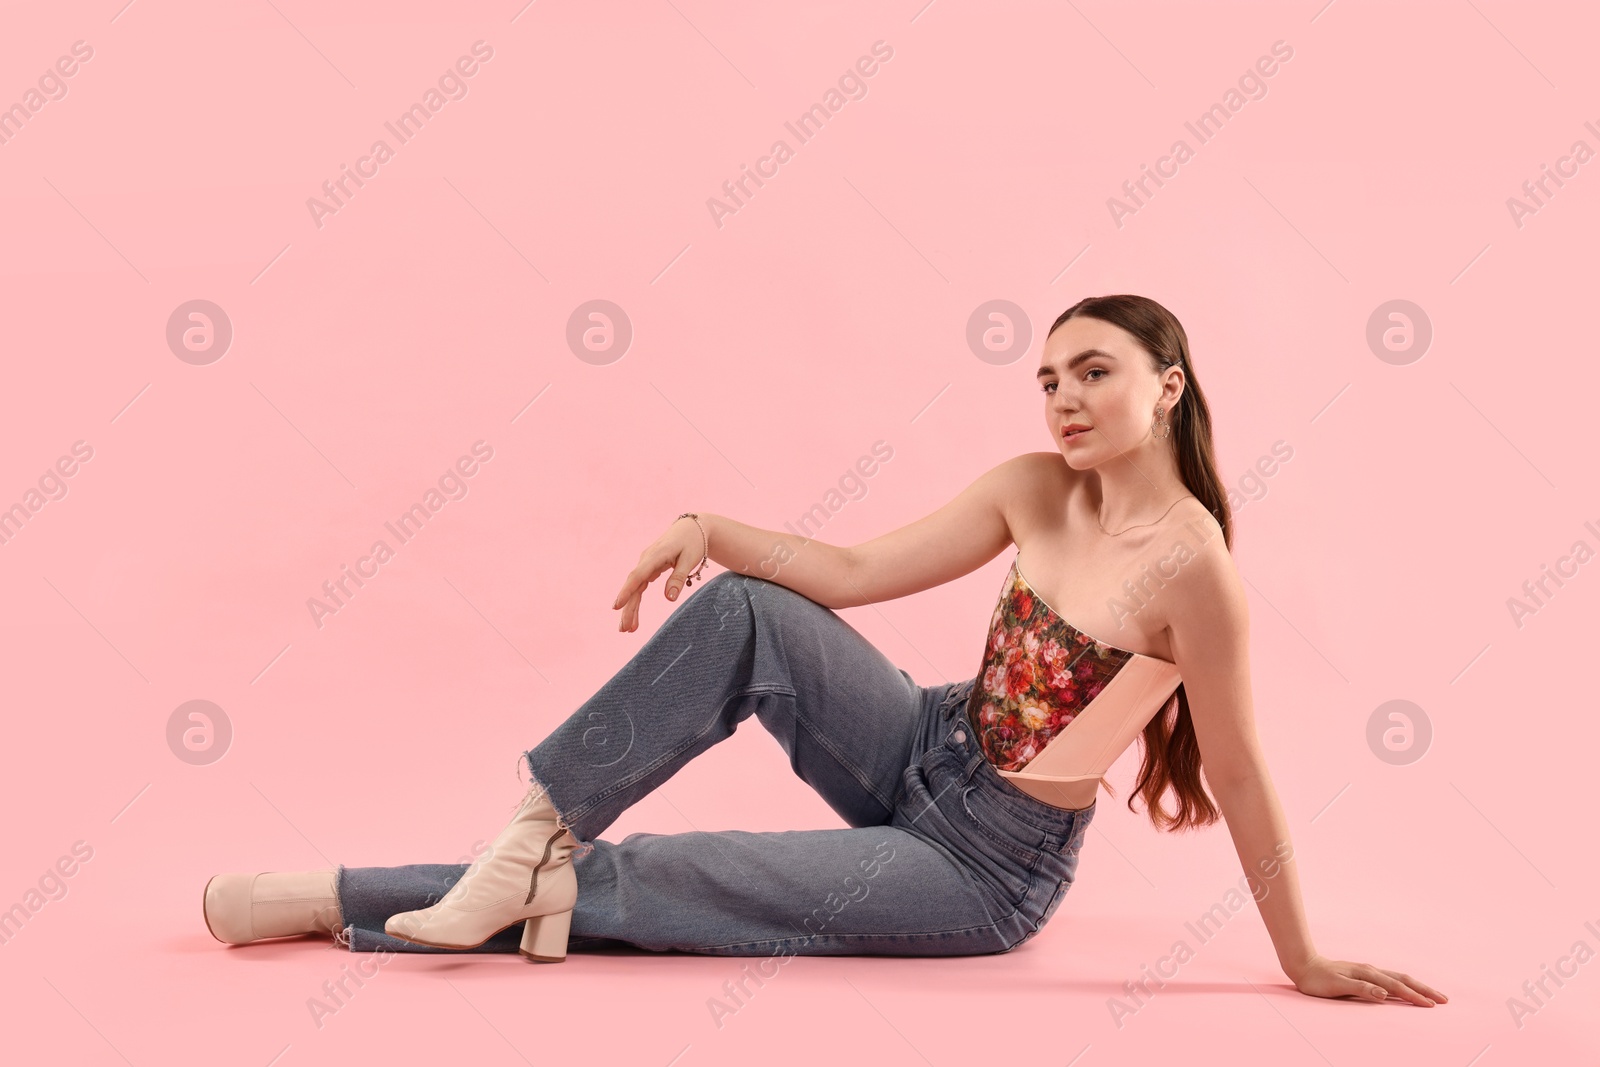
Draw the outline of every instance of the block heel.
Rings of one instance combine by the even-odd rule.
[[[426,946],[462,950],[479,948],[499,932],[526,923],[521,952],[533,959],[557,963],[565,958],[567,933],[578,892],[577,875],[569,859],[579,842],[567,829],[539,782],[532,783],[512,820],[439,901],[431,906],[390,916],[383,927],[390,936]]]
[[[540,962],[564,962],[567,955],[572,910],[527,919],[518,952],[526,958]]]

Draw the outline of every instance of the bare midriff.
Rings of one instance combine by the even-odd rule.
[[[1070,810],[1081,810],[1088,807],[1097,799],[1099,780],[1075,782],[1049,782],[1006,778],[1008,784],[1049,805]]]

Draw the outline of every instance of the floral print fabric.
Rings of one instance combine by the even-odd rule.
[[[1027,583],[1014,561],[992,619],[980,674],[967,702],[967,717],[988,760],[1000,770],[1020,771],[1091,702],[1134,653],[1094,640],[1058,616]]]

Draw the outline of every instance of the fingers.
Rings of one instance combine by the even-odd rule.
[[[645,583],[642,579],[643,571],[637,566],[625,576],[622,586],[615,599],[613,606],[614,610],[621,608],[625,600],[634,596],[644,588]]]
[[[1379,981],[1394,981],[1371,965],[1344,961],[1332,961],[1326,976],[1331,980],[1331,987],[1317,995],[1334,997],[1351,996],[1374,1002],[1382,1002],[1389,998],[1389,990]]]
[[[1448,1002],[1448,997],[1435,989],[1405,973],[1379,968],[1381,972],[1401,984],[1402,988],[1421,997],[1422,999],[1440,1003]]]
[[[1364,974],[1356,977],[1359,982],[1363,978],[1370,977],[1370,981],[1362,983],[1368,987],[1368,997],[1377,1000],[1385,1000],[1392,996],[1426,1007],[1434,1006],[1434,1000],[1412,988],[1408,980],[1403,980],[1399,973],[1362,964]]]
[[[614,599],[613,610],[621,610],[622,614],[619,620],[619,632],[626,632],[636,628],[639,601],[643,586],[639,584],[636,571],[631,571],[625,579],[622,587]]]
[[[630,571],[613,603],[613,610],[622,610],[622,615],[619,624],[619,632],[632,632],[638,629],[639,611],[643,594],[653,580],[673,564],[669,560],[650,567],[642,559],[640,564]]]
[[[663,596],[670,601],[676,601],[686,586],[692,568],[690,564],[698,561],[698,556],[692,561],[686,552],[675,560],[670,559],[662,561],[649,576],[651,580],[665,572],[671,572],[663,587]]]
[[[1449,1001],[1445,995],[1405,973],[1356,962],[1321,960],[1309,978],[1311,986],[1301,985],[1302,990],[1312,995],[1334,997],[1353,996],[1379,1004],[1392,999],[1429,1007]]]
[[[627,575],[613,602],[613,609],[622,611],[619,621],[619,632],[630,632],[637,629],[639,608],[642,594],[648,583],[640,567],[635,567]]]
[[[1331,995],[1338,996],[1354,996],[1374,1002],[1381,1002],[1387,999],[1388,993],[1384,987],[1350,974],[1339,976],[1342,980],[1338,992]]]
[[[675,601],[685,587],[688,570],[681,558],[676,566],[672,568],[672,573],[666,583],[664,592],[668,600]]]
[[[675,558],[669,555],[652,563],[648,560],[651,550],[641,555],[639,563],[625,578],[621,588],[614,599],[613,610],[620,610],[619,631],[629,632],[637,629],[639,609],[643,594],[650,583],[666,571],[671,573],[663,588],[663,596],[670,601],[676,601],[685,587],[691,569],[686,560],[692,563],[687,552]]]
[[[622,616],[619,622],[619,632],[631,632],[637,629],[638,621],[638,614],[642,592],[642,589],[633,594],[624,601],[622,608]]]

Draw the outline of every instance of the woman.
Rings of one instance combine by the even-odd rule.
[[[229,943],[317,930],[334,932],[356,950],[521,952],[531,960],[562,961],[570,946],[614,944],[722,955],[955,955],[1011,951],[1041,929],[1071,885],[1105,771],[1137,735],[1145,756],[1135,788],[1158,829],[1201,828],[1224,816],[1285,973],[1304,994],[1402,1000],[1431,1007],[1447,997],[1404,973],[1320,955],[1307,931],[1289,834],[1253,729],[1246,600],[1231,555],[1231,515],[1212,461],[1211,422],[1180,323],[1155,301],[1125,294],[1081,300],[1052,324],[1037,373],[1054,450],[1019,456],[994,468],[929,517],[848,550],[746,526],[721,516],[684,513],[643,553],[615,599],[622,631],[636,631],[643,591],[666,571],[665,597],[674,601],[709,559],[727,568],[676,609],[635,657],[526,757],[531,783],[510,823],[473,863],[218,876],[205,889],[207,926]],[[848,823],[848,829],[633,835],[616,844],[596,836],[624,811],[753,714],[780,742],[796,771]],[[922,688],[830,610],[903,597],[969,573],[1014,543],[1018,550],[993,617],[977,677]]]

